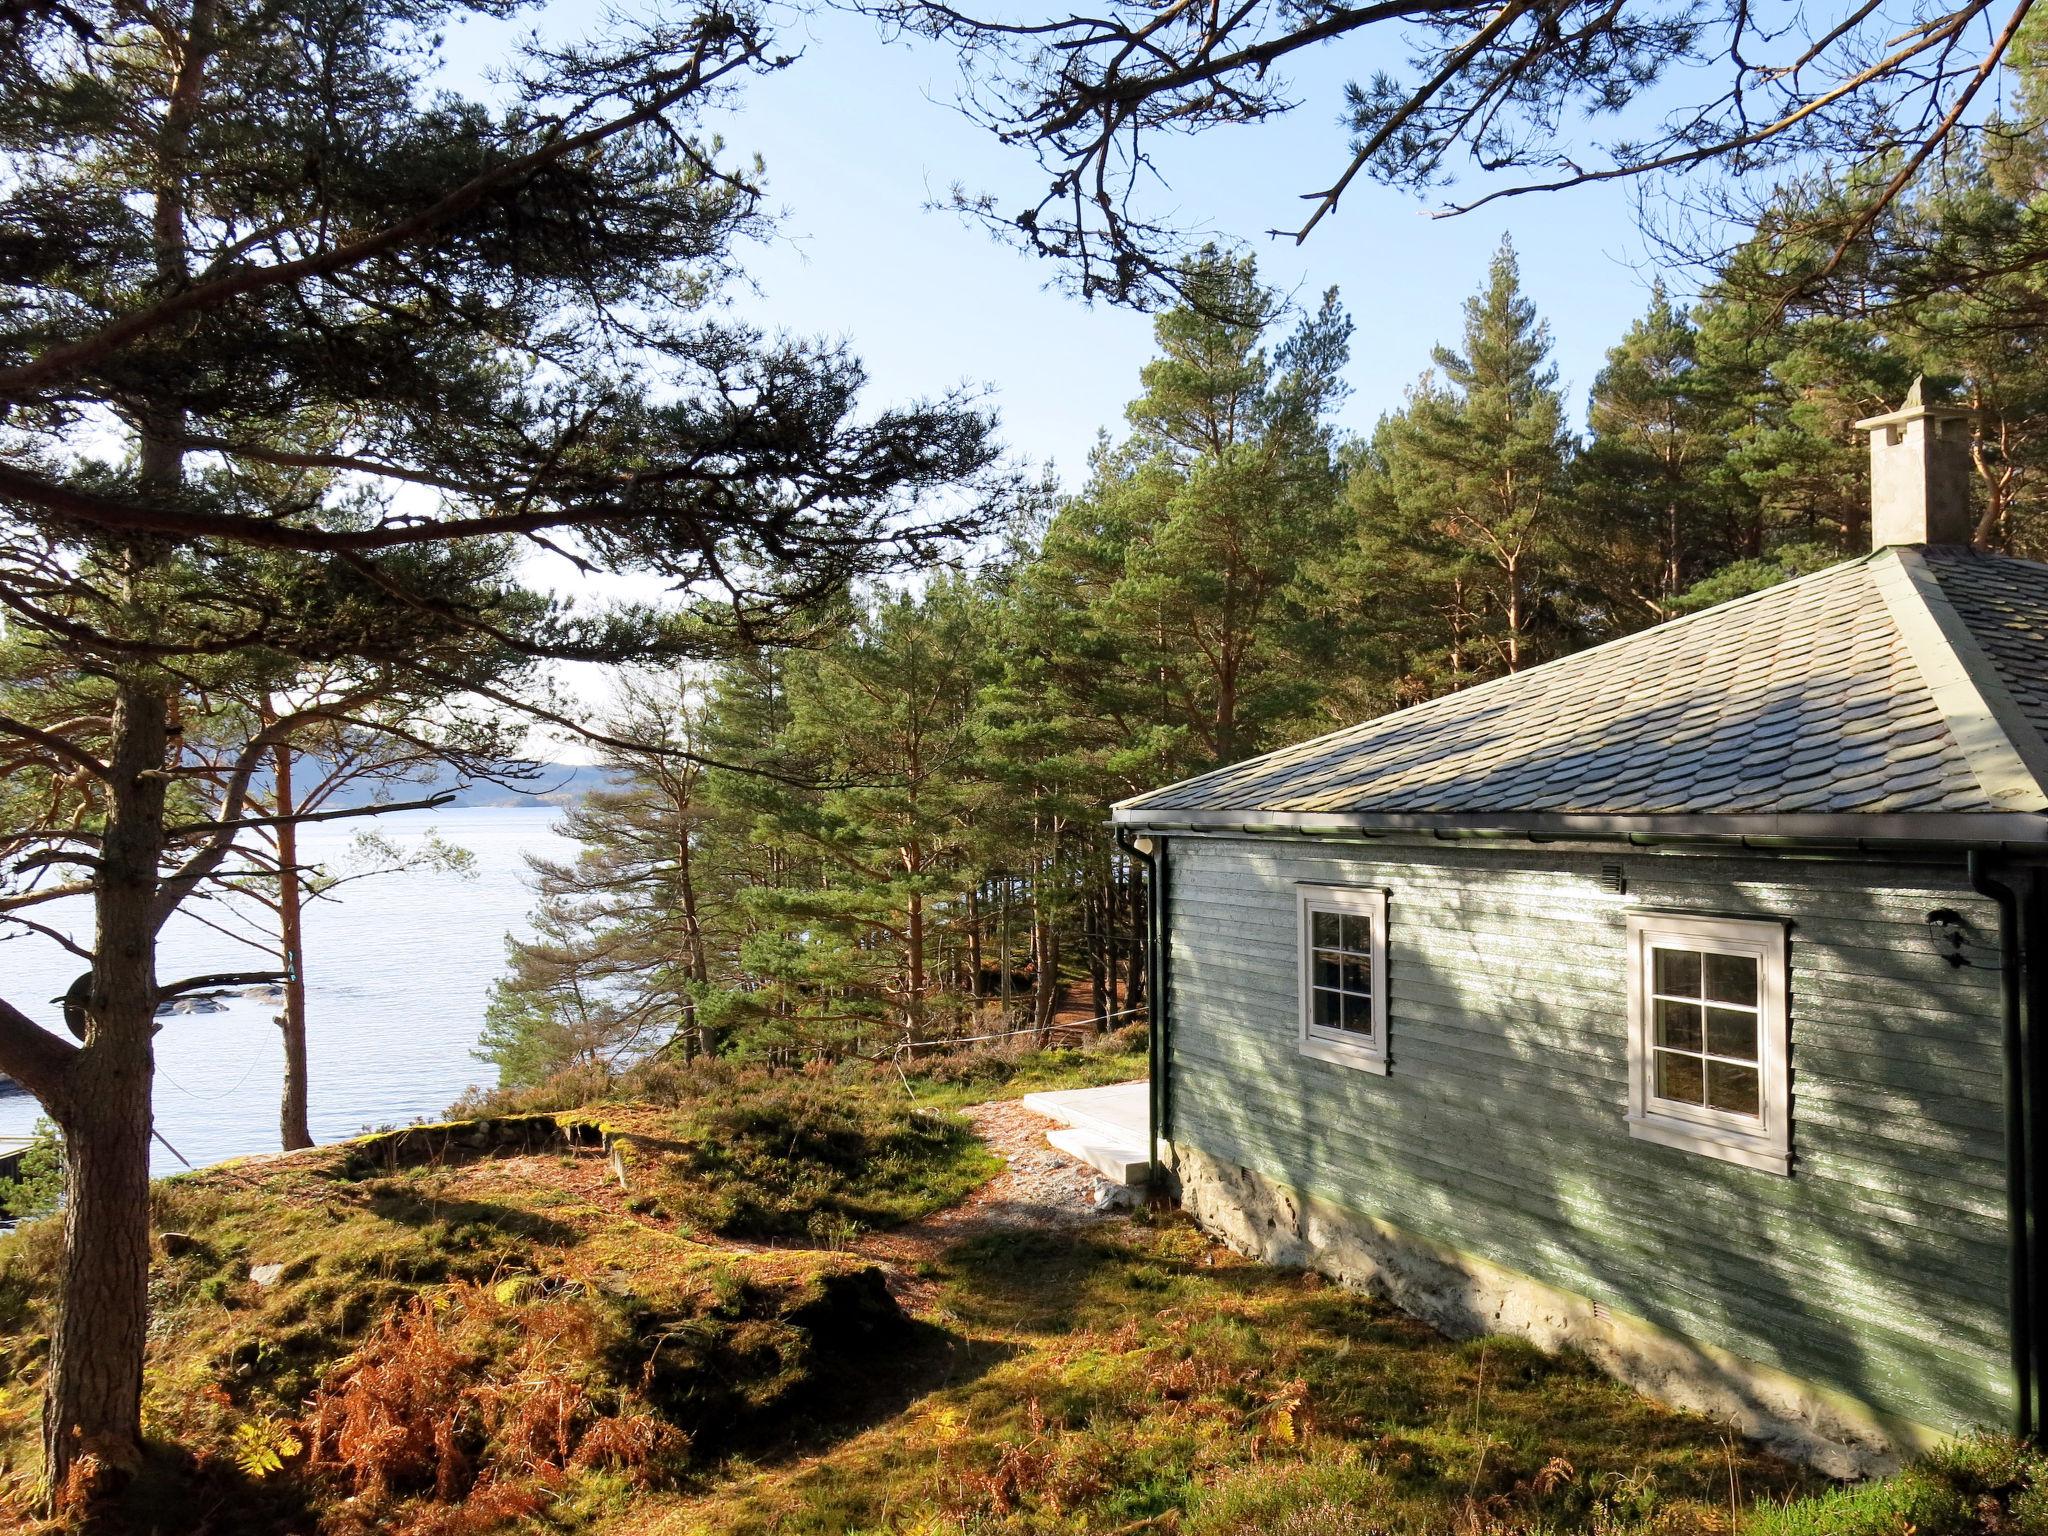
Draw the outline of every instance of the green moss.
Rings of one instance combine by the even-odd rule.
[[[799,1239],[841,1247],[864,1231],[892,1226],[957,1202],[1001,1167],[956,1114],[911,1109],[899,1094],[853,1091],[834,1078],[806,1074],[779,1078],[736,1074],[725,1092],[698,1100],[679,1114],[670,1134],[680,1146],[661,1161],[657,1187],[663,1204],[699,1227],[728,1237]]]
[[[757,1472],[642,1529],[748,1533],[900,1530],[1039,1533],[1169,1529],[1195,1536],[1276,1532],[1387,1536],[1724,1529],[1731,1472],[1747,1501],[1779,1501],[1821,1486],[1813,1476],[1741,1445],[1709,1420],[1660,1408],[1568,1357],[1550,1356],[1517,1339],[1452,1342],[1382,1303],[1235,1258],[1180,1220],[1139,1220],[1073,1232],[986,1232],[952,1247],[938,1264],[944,1316],[993,1351],[984,1370],[923,1400],[911,1415],[791,1473]]]
[[[690,1074],[690,1090],[572,1109],[492,1135],[462,1125],[160,1183],[147,1418],[160,1453],[137,1491],[153,1511],[203,1511],[225,1535],[289,1529],[341,1536],[404,1532],[529,1530],[637,1536],[671,1533],[1177,1533],[1181,1536],[1728,1536],[1795,1536],[2048,1536],[2048,1461],[2001,1439],[1965,1440],[1884,1483],[1841,1489],[1742,1444],[1715,1422],[1656,1406],[1578,1361],[1504,1336],[1453,1342],[1390,1307],[1307,1276],[1243,1262],[1177,1217],[1148,1214],[1076,1229],[984,1228],[950,1244],[870,1235],[958,1199],[995,1165],[939,1100],[988,1096],[988,1069],[969,1064],[913,1079],[920,1110],[892,1079],[850,1068],[789,1075],[719,1067]],[[440,1344],[411,1351],[438,1371],[464,1502],[437,1500],[424,1462],[374,1489],[345,1474],[319,1411],[365,1363],[402,1364],[422,1327]],[[58,1232],[45,1222],[0,1239],[0,1473],[29,1466]],[[508,1414],[547,1391],[567,1407],[565,1439],[520,1442]],[[899,1261],[925,1321],[905,1319],[863,1248]],[[1015,1058],[1003,1070],[1018,1091],[1072,1065]],[[743,1249],[702,1240],[710,1232],[844,1247]],[[624,1134],[627,1190],[598,1142]],[[578,1457],[598,1425],[623,1451]]]
[[[1978,1436],[1964,1439],[1925,1455],[1890,1480],[1841,1489],[1756,1513],[1745,1527],[1744,1536],[1958,1536],[2048,1536],[2048,1456],[2002,1437]]]
[[[569,1151],[533,1122],[510,1126],[506,1145],[475,1127],[449,1126],[164,1181],[152,1191],[157,1234],[144,1422],[157,1457],[134,1493],[170,1510],[247,1509],[210,1529],[430,1530],[439,1502],[416,1457],[382,1486],[354,1474],[332,1404],[364,1361],[420,1384],[393,1397],[400,1404],[440,1391],[455,1478],[481,1531],[524,1522],[573,1531],[709,1458],[777,1445],[834,1420],[925,1345],[866,1260],[814,1249],[753,1253],[699,1243],[654,1200],[627,1200],[594,1133]],[[773,1209],[800,1228],[821,1210],[877,1224],[958,1196],[986,1173],[988,1155],[953,1121],[863,1102],[834,1119],[808,1097],[764,1081],[728,1096],[736,1114],[756,1116],[761,1147],[800,1113],[810,1129],[775,1154],[788,1180]],[[59,1233],[47,1222],[0,1239],[0,1476],[36,1462],[36,1400],[52,1309]],[[571,1405],[531,1449],[495,1449],[493,1437],[537,1391]],[[619,1109],[642,1134],[686,1146],[728,1123],[681,1110]],[[403,1318],[428,1319],[448,1345],[446,1358],[407,1342]],[[709,1175],[677,1193],[708,1199]]]

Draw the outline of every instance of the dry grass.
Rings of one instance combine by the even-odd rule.
[[[918,1215],[970,1190],[994,1164],[955,1116],[911,1115],[900,1088],[877,1080],[848,1106],[824,1102],[825,1084],[707,1073],[700,1096],[679,1106],[603,1105],[602,1113],[650,1137],[623,1189],[603,1148],[565,1138],[546,1148],[531,1125],[509,1128],[506,1152],[483,1155],[468,1132],[418,1133],[395,1143],[257,1160],[159,1183],[145,1421],[154,1461],[127,1496],[163,1530],[469,1532],[535,1519],[566,1530],[692,1472],[697,1456],[774,1452],[848,1410],[847,1373],[871,1372],[875,1351],[919,1342],[870,1263],[841,1250],[736,1245],[710,1237],[718,1185],[743,1175],[706,1165],[709,1137],[774,1186],[753,1204],[796,1232],[852,1232]],[[0,1238],[0,1497],[25,1519],[59,1234],[53,1222]]]
[[[875,1077],[713,1075],[596,1112],[642,1137],[623,1190],[601,1149],[514,1136],[511,1151],[451,1160],[466,1134],[424,1135],[371,1156],[339,1150],[222,1168],[160,1185],[147,1423],[157,1454],[145,1481],[125,1490],[132,1525],[164,1533],[481,1536],[518,1530],[640,1536],[710,1533],[1103,1536],[2048,1536],[2048,1482],[2041,1459],[1984,1441],[1874,1488],[1840,1491],[1745,1447],[1713,1422],[1659,1408],[1580,1364],[1505,1338],[1454,1343],[1379,1302],[1234,1257],[1176,1218],[1143,1215],[1061,1230],[925,1222],[871,1245],[868,1229],[920,1216],[981,1178],[990,1156]],[[30,1472],[56,1234],[45,1224],[0,1240],[0,1502]],[[986,1092],[990,1069],[953,1062],[923,1079],[922,1098]],[[912,1272],[895,1278],[921,1316],[904,1318],[867,1253],[884,1251]],[[996,1069],[1013,1091],[1043,1085],[1056,1066],[1041,1056]],[[1079,1078],[1129,1068],[1091,1058]],[[249,1271],[282,1265],[268,1286]]]
[[[1577,1362],[1504,1338],[1454,1343],[1389,1307],[1309,1277],[1252,1264],[1216,1247],[1183,1221],[1136,1218],[1077,1233],[989,1233],[960,1244],[939,1260],[939,1317],[981,1346],[981,1368],[922,1400],[913,1412],[795,1466],[751,1469],[713,1490],[650,1497],[608,1529],[612,1536],[916,1532],[923,1536],[1160,1531],[1197,1536],[1365,1536],[1504,1536],[1508,1533],[1727,1532],[1731,1473],[1745,1509],[1817,1489],[1810,1475],[1746,1448],[1709,1420],[1660,1408]]]

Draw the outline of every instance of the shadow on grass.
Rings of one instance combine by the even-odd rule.
[[[60,1528],[81,1536],[126,1536],[143,1531],[167,1536],[274,1536],[281,1532],[311,1531],[316,1527],[317,1512],[308,1483],[296,1476],[250,1477],[225,1456],[197,1456],[186,1447],[163,1440],[146,1441],[142,1466]]]
[[[691,1433],[698,1458],[706,1466],[735,1455],[765,1466],[813,1455],[901,1415],[934,1391],[973,1382],[1018,1351],[1005,1342],[975,1339],[904,1314],[888,1291],[880,1270],[871,1268],[829,1278],[814,1298],[785,1316],[793,1331],[734,1329],[729,1342],[669,1375],[659,1352],[648,1364],[645,1378],[655,1395],[668,1388],[667,1412]],[[727,1388],[745,1373],[760,1384],[736,1393]]]
[[[582,1235],[576,1228],[536,1212],[502,1203],[464,1198],[439,1199],[393,1183],[372,1189],[367,1200],[368,1210],[380,1219],[419,1229],[440,1228],[452,1233],[481,1228],[499,1239],[507,1235],[562,1249],[581,1241]]]
[[[1103,1303],[1096,1291],[1104,1285],[1136,1295],[1151,1290],[1168,1291],[1178,1277],[1173,1271],[1182,1266],[1156,1263],[1109,1236],[1032,1228],[979,1233],[945,1249],[939,1271],[954,1282],[952,1304],[969,1324],[1032,1334],[1060,1334],[1072,1331],[1088,1312],[1099,1311]]]

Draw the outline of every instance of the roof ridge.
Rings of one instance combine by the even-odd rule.
[[[1990,657],[1985,653],[1919,549],[1894,546],[1881,552],[1871,567],[1872,578],[1915,667],[1985,795],[2001,810],[2048,811],[2048,747],[2004,686]]]
[[[1697,621],[1719,618],[1856,566],[1870,564],[1887,550],[1861,554],[1739,597],[1629,633],[1516,672],[1510,672],[1293,743],[1232,763],[1218,766],[1113,803],[1111,810],[1198,785],[1217,776],[1240,771],[1255,763],[1270,763],[1311,748],[1322,749],[1353,733],[1362,732],[1398,717],[1413,718],[1456,700],[1462,704],[1479,695],[1555,667],[1581,661],[1653,635],[1667,635]]]

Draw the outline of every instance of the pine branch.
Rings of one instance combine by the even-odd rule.
[[[61,1125],[69,1113],[68,1092],[71,1073],[80,1049],[35,1023],[4,999],[0,999],[0,1070],[33,1094]]]

